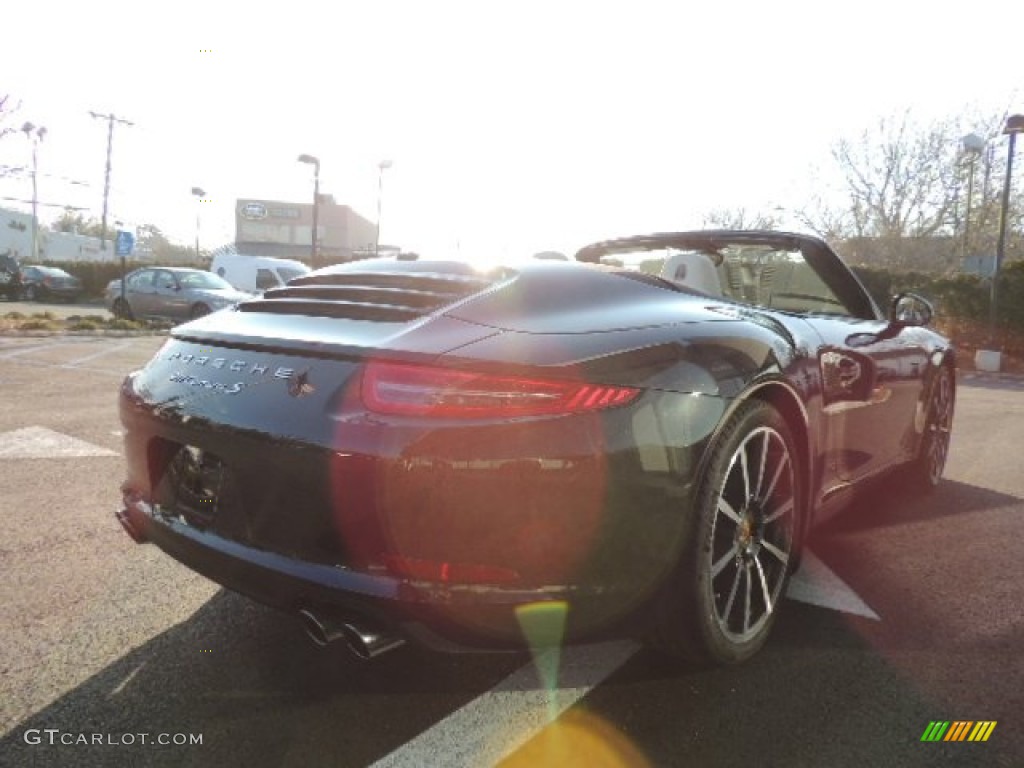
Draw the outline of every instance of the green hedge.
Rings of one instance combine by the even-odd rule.
[[[969,274],[938,275],[916,272],[896,272],[884,268],[854,267],[855,272],[881,307],[887,309],[892,296],[902,291],[914,291],[934,301],[939,318],[987,323],[989,317],[990,297],[990,281]],[[1014,261],[1004,266],[999,276],[999,298],[998,325],[1007,330],[1024,332],[1024,261]]]

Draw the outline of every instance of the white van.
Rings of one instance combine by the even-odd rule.
[[[251,293],[261,293],[268,289],[282,286],[288,281],[311,271],[309,267],[296,260],[232,253],[221,253],[214,257],[210,270],[224,279],[237,289]]]

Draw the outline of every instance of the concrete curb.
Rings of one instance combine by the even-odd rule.
[[[74,331],[14,330],[0,330],[0,337],[19,337],[40,338],[60,336],[87,337],[138,337],[167,335],[170,330],[165,329],[161,330],[78,330]]]
[[[1019,373],[997,372],[986,372],[971,370],[966,370],[958,369],[957,374],[958,380],[970,382],[995,382],[1018,383],[1024,383],[1024,374]]]

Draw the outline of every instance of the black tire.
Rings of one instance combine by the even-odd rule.
[[[24,289],[23,294],[26,301],[37,301],[39,298],[37,290],[35,286],[29,285]]]
[[[133,320],[133,314],[127,301],[117,297],[114,302],[111,310],[115,317],[126,320]]]
[[[948,454],[955,403],[955,388],[952,370],[943,364],[936,372],[930,388],[924,431],[917,457],[910,466],[911,479],[917,490],[927,492],[933,491],[941,482]]]
[[[190,319],[196,319],[202,317],[210,313],[210,308],[208,305],[201,303],[197,303],[190,309]]]
[[[734,664],[750,658],[765,644],[774,623],[794,561],[802,506],[797,452],[791,431],[780,413],[764,402],[752,401],[742,405],[730,419],[717,440],[695,498],[689,542],[661,603],[661,621],[652,645],[675,656],[701,663]]]

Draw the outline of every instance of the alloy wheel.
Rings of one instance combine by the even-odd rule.
[[[721,633],[732,642],[743,643],[757,636],[769,621],[781,596],[792,554],[796,512],[794,466],[789,447],[781,434],[770,426],[761,426],[748,433],[731,457],[719,489],[712,527],[708,563],[715,619]]]
[[[942,367],[937,374],[933,392],[931,412],[927,427],[926,448],[926,465],[929,482],[934,485],[941,480],[948,454],[953,414],[953,385],[948,369]]]

